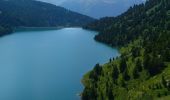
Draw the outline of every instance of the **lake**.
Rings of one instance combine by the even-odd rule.
[[[83,88],[82,83],[81,85],[81,80],[84,74],[93,68],[96,63],[104,64],[104,63],[108,62],[110,58],[118,56],[119,54],[118,50],[97,42],[93,39],[97,32],[92,31],[84,30],[80,28],[64,28],[57,30],[29,31],[15,32],[14,34],[6,36],[0,38],[0,100],[78,100],[81,98],[77,94],[82,92]]]

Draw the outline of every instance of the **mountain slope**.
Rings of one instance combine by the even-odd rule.
[[[120,48],[121,56],[115,59],[111,59],[107,64],[101,65],[97,64],[94,69],[85,75],[82,81],[85,87],[85,88],[82,94],[82,99],[85,100],[138,100],[149,100],[162,99],[166,98],[170,99],[170,64],[170,0],[149,0],[144,4],[136,5],[128,10],[128,11],[117,17],[105,18],[90,24],[84,28],[88,29],[100,31],[100,34],[96,35],[95,39],[100,42],[103,42],[109,45],[114,46],[119,46]]]
[[[100,31],[98,32],[103,33],[105,34],[100,34],[95,37],[95,39],[101,42],[105,42],[106,43],[114,46],[118,46],[126,44],[133,40],[139,36],[143,30],[138,30],[141,29],[148,29],[152,27],[156,27],[169,29],[170,28],[169,24],[170,24],[168,20],[169,20],[169,6],[168,4],[166,8],[164,8],[165,4],[162,4],[160,5],[158,0],[154,1],[152,0],[148,0],[150,1],[145,4],[138,5],[134,5],[134,7],[129,8],[129,10],[121,15],[117,17],[110,17],[102,18],[102,19],[88,25],[83,28]],[[116,39],[120,38],[119,39],[119,40]]]
[[[91,16],[95,18],[99,18],[107,16],[115,16],[119,15],[129,8],[131,6],[135,4],[139,4],[146,1],[147,0],[38,0],[41,1],[48,2],[53,4],[61,6],[74,11],[87,15]]]
[[[4,27],[5,26],[9,26],[14,27],[18,26],[33,27],[49,27],[54,26],[52,27],[59,26],[81,26],[93,21],[94,21],[94,19],[84,15],[79,14],[75,12],[73,12],[64,8],[60,7],[50,4],[38,1],[32,0],[0,0],[0,25]]]

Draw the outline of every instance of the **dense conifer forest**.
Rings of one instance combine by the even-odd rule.
[[[102,42],[114,47],[118,47],[120,49],[121,55],[120,57],[110,59],[109,62],[103,65],[97,64],[96,65],[93,70],[87,73],[82,80],[85,87],[82,96],[83,100],[170,100],[170,0],[148,0],[145,4],[135,5],[131,7],[124,13],[119,16],[115,17],[109,17],[103,18],[88,25],[83,28],[93,30],[100,32],[95,36],[95,40]]]
[[[12,32],[13,28],[22,26],[27,27],[54,27],[61,26],[65,27],[74,26],[81,26],[93,21],[94,21],[94,19],[90,17],[74,12],[71,11],[61,7],[46,3],[34,0],[0,0],[0,35],[2,35],[7,34]]]

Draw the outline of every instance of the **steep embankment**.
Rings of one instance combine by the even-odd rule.
[[[93,30],[97,30],[101,33],[95,37],[96,40],[107,44],[113,46],[121,46],[121,56],[115,59],[111,59],[107,64],[101,65],[97,64],[94,69],[85,75],[82,81],[85,87],[85,88],[82,94],[82,99],[85,100],[114,100],[112,99],[119,100],[148,100],[170,98],[168,95],[170,95],[170,0],[149,0],[144,4],[136,5],[123,14],[117,17],[113,18],[104,18],[100,20],[90,24],[84,28]]]
[[[0,0],[0,34],[2,35],[8,33],[9,33],[12,31],[12,27],[22,26],[27,27],[48,27],[67,26],[81,26],[93,21],[94,21],[94,19],[90,17],[84,15],[78,14],[80,13],[73,12],[64,8],[60,7],[50,4],[34,0]]]

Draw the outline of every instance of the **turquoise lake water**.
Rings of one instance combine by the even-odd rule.
[[[90,31],[84,30],[80,28],[64,28],[58,30],[36,31],[15,32],[14,34],[6,36],[0,38],[0,100],[78,100],[81,98],[76,94],[80,93],[83,89],[81,82],[81,80],[84,74],[93,68],[96,63],[104,64],[109,61],[109,58],[115,57],[119,55],[118,50],[97,42],[93,39],[97,32]]]

